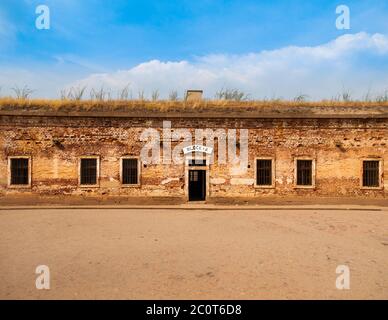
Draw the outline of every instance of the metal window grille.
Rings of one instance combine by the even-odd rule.
[[[268,159],[267,160],[263,159],[258,159],[256,162],[256,171],[257,169],[256,178],[256,184],[259,185],[272,185],[272,160]]]
[[[363,161],[363,186],[366,187],[379,187],[379,161],[372,160],[370,161]]]
[[[190,159],[188,163],[189,166],[206,166],[207,164],[205,159]]]
[[[136,159],[122,159],[122,183],[125,184],[137,184],[138,182],[138,160]]]
[[[28,175],[29,171],[29,159],[23,158],[14,158],[12,159],[11,160],[11,184],[14,185],[28,185],[29,183],[29,179]]]
[[[80,181],[81,185],[93,185],[97,184],[97,159],[81,159],[81,167],[80,174],[81,172],[81,177]]]
[[[198,180],[198,171],[194,170],[190,170],[189,173],[189,180],[192,182],[197,182]]]
[[[312,160],[297,160],[297,185],[302,185],[311,186],[312,184]]]

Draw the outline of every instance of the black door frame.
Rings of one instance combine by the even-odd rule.
[[[188,200],[191,201],[205,201],[206,199],[206,176],[207,174],[206,169],[196,169],[192,168],[194,169],[188,169]]]
[[[204,196],[202,201],[206,201],[210,195],[210,165],[209,167],[210,160],[210,156],[206,155],[197,155],[194,154],[185,156],[185,166],[184,170],[185,170],[184,176],[185,176],[184,192],[186,201],[191,202],[190,196],[190,192],[189,171],[192,170],[201,170],[205,171],[204,186]]]

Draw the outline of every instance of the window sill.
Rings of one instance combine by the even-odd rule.
[[[31,187],[31,184],[28,184],[24,185],[8,185],[7,187],[10,189],[31,189],[32,185]]]
[[[139,188],[142,186],[139,184],[121,184],[121,187],[124,188]]]
[[[79,185],[79,188],[85,189],[90,188],[98,188],[101,186],[98,184],[94,184],[96,185]]]
[[[364,190],[382,190],[384,189],[383,186],[379,186],[377,187],[362,187],[359,189]]]
[[[315,189],[315,185],[307,186],[301,185],[297,185],[293,187],[295,188],[293,189]]]

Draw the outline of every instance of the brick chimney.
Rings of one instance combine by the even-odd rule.
[[[187,90],[186,95],[186,101],[198,101],[202,100],[202,96],[203,92],[202,90]]]

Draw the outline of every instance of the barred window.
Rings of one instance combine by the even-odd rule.
[[[29,159],[27,158],[13,158],[9,160],[11,161],[10,165],[10,171],[11,175],[10,184],[13,185],[28,185],[29,183]]]
[[[206,159],[189,159],[188,164],[190,166],[206,166],[207,164]]]
[[[312,160],[297,160],[297,185],[306,186],[311,186],[312,184]]]
[[[83,158],[81,159],[80,170],[80,184],[83,185],[93,185],[97,184],[97,159],[95,158]]]
[[[379,161],[377,160],[367,160],[363,161],[363,186],[366,187],[379,187],[380,183],[379,182],[379,175],[380,177],[379,168]]]
[[[138,159],[135,159],[126,158],[122,159],[122,184],[138,184]]]
[[[271,186],[272,184],[272,160],[270,159],[257,159],[256,162],[256,185],[261,186]]]

